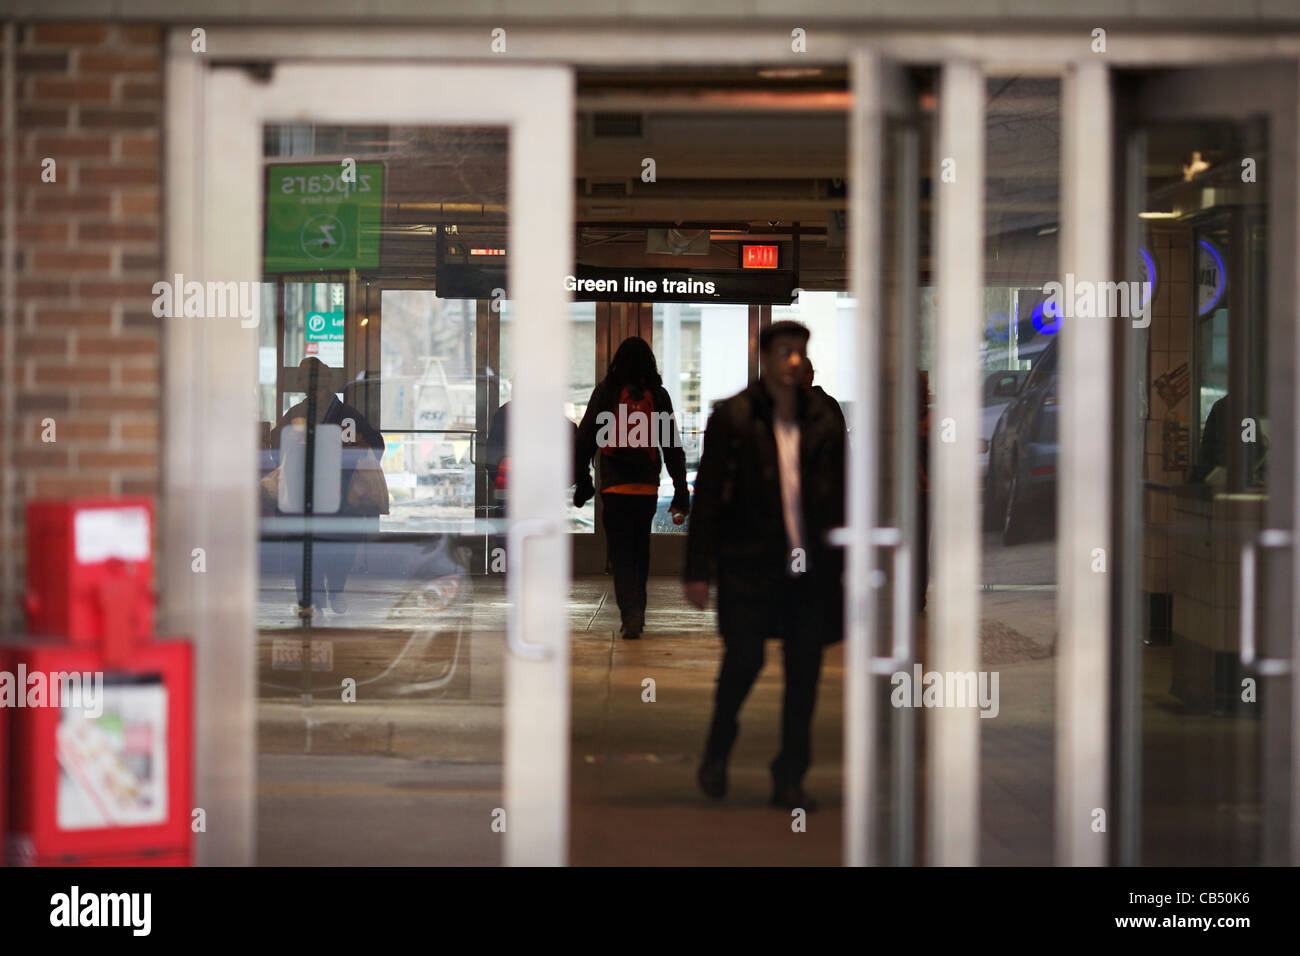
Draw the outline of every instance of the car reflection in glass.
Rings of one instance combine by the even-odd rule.
[[[1057,417],[1058,406],[1057,339],[1052,337],[1039,354],[1016,394],[1001,411],[989,441],[983,507],[985,531],[1000,531],[1003,545],[1009,546],[1022,543],[1045,533],[1051,534],[1054,524],[1058,446]]]

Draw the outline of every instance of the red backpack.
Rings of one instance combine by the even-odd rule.
[[[611,410],[615,416],[614,442],[601,448],[602,454],[629,460],[635,456],[647,456],[657,468],[661,462],[655,431],[657,426],[654,403],[651,389],[625,385],[620,392],[618,401]]]

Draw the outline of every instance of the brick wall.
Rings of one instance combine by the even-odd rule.
[[[160,435],[160,323],[151,313],[151,287],[161,276],[161,123],[162,33],[158,26],[58,23],[36,23],[17,26],[16,77],[17,246],[16,375],[1,386],[16,393],[16,421],[10,425],[18,514],[15,540],[2,544],[20,560],[15,583],[23,585],[21,509],[29,497],[83,494],[156,494],[159,487]],[[43,159],[54,159],[56,182],[42,182]],[[55,420],[55,442],[42,441],[42,419]],[[14,595],[3,595],[5,609],[12,610]]]

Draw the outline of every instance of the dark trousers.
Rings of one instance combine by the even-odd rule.
[[[821,635],[811,634],[797,625],[805,591],[793,585],[787,589],[781,601],[773,603],[773,622],[783,640],[784,687],[781,749],[770,768],[774,778],[783,782],[800,783],[811,762],[811,726],[822,659]],[[714,712],[706,748],[706,760],[726,762],[738,734],[738,714],[764,663],[766,635],[724,635],[726,647],[715,695]]]
[[[332,594],[339,594],[343,592],[358,549],[358,541],[354,539],[336,540],[313,538],[311,555],[313,603],[322,604],[326,598],[326,586]],[[301,598],[303,579],[303,547],[301,542],[294,542],[292,560],[295,580],[296,596]]]
[[[616,598],[623,624],[643,623],[647,600],[651,527],[657,506],[657,495],[602,493],[602,513],[609,562],[613,572]]]

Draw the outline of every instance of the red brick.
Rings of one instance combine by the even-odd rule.
[[[20,391],[17,396],[16,408],[19,413],[29,413],[42,418],[68,412],[71,407],[71,401],[69,395],[65,392],[57,392],[43,393],[36,391]]]
[[[157,386],[159,382],[159,374],[156,367],[124,367],[118,369],[118,382],[125,386]]]
[[[49,221],[29,221],[19,223],[17,227],[17,236],[20,241],[29,242],[43,241],[58,242],[68,242],[71,229],[69,222]]]
[[[87,166],[83,164],[78,173],[79,183],[86,186],[101,185],[159,185],[161,178],[157,167],[141,166]]]
[[[68,195],[51,188],[35,191],[34,200],[35,211],[39,213],[93,213],[108,214],[111,209],[111,198],[108,194]]]
[[[81,385],[101,385],[106,386],[111,382],[110,370],[105,366],[98,366],[82,363],[73,365],[65,364],[36,364],[34,369],[37,386],[62,385],[72,386]]]
[[[112,313],[110,309],[45,309],[37,308],[36,323],[38,328],[74,328],[110,329],[112,325]]]
[[[158,126],[160,121],[159,111],[155,109],[122,108],[114,107],[84,107],[79,112],[79,123],[82,128],[92,129],[97,128],[145,128]]]
[[[70,452],[56,441],[52,443],[42,443],[34,447],[19,447],[14,454],[14,460],[16,465],[21,468],[56,468],[65,469],[69,466]]]
[[[163,319],[152,314],[152,304],[149,311],[137,311],[125,309],[122,316],[123,329],[140,329],[157,334],[161,326]]]
[[[110,300],[143,298],[153,298],[151,289],[154,282],[142,280],[82,279],[79,285],[79,292],[83,299],[94,300]]]
[[[16,174],[19,182],[23,184],[30,184],[34,188],[54,189],[61,185],[66,184],[68,176],[68,168],[65,164],[61,170],[58,166],[58,157],[46,157],[55,159],[55,169],[56,177],[55,181],[47,182],[43,177],[46,168],[42,159],[22,159],[16,165]]]
[[[107,24],[89,23],[38,23],[33,26],[31,35],[34,45],[89,45],[106,43],[110,36],[110,28]]]
[[[130,422],[122,422],[119,427],[120,436],[125,441],[152,441],[159,439],[159,427],[157,421],[148,422],[140,421],[132,421]]]
[[[69,54],[65,52],[28,52],[19,54],[17,58],[17,72],[21,75],[37,73],[54,73],[67,72],[69,65]]]
[[[77,63],[79,72],[86,73],[104,72],[115,74],[127,72],[158,72],[160,68],[160,54],[156,52],[95,52],[85,51],[80,54]]]
[[[123,272],[130,273],[146,272],[152,275],[160,271],[161,256],[156,253],[143,253],[139,254],[123,253],[121,260],[121,267]]]
[[[67,356],[69,349],[69,344],[66,336],[32,335],[18,336],[18,355]]]
[[[118,200],[119,209],[123,215],[143,215],[156,216],[160,210],[159,196],[156,192],[142,193],[124,193],[119,195]]]
[[[79,157],[108,158],[111,148],[111,139],[107,136],[42,134],[35,136],[35,153],[40,157],[52,157],[56,159]]]
[[[157,45],[161,43],[161,28],[155,25],[121,25],[119,29],[121,38],[124,43],[130,45]]]
[[[126,451],[95,450],[78,453],[78,467],[97,468],[155,469],[159,466],[157,452],[147,451]]]
[[[62,252],[46,251],[38,249],[34,257],[34,268],[38,271],[108,272],[112,265],[112,255],[107,252]]]
[[[112,438],[111,420],[107,418],[99,420],[79,420],[68,415],[61,416],[55,415],[55,437],[58,442],[69,441],[88,442],[107,441]],[[39,419],[33,419],[27,430],[33,441],[39,441],[46,428]]]
[[[119,134],[119,156],[124,159],[151,159],[156,161],[160,159],[161,151],[160,140],[156,135],[148,134],[143,135]]]
[[[160,342],[153,336],[97,336],[79,335],[77,341],[77,355],[88,355],[158,356]]]
[[[161,86],[159,82],[152,80],[128,80],[122,84],[121,90],[123,102],[149,102],[158,101],[161,97]]]
[[[140,223],[91,223],[83,222],[78,224],[78,239],[84,241],[157,241],[159,231],[155,225]],[[137,200],[140,196],[131,196]],[[123,200],[129,197],[123,196]]]
[[[34,79],[34,99],[38,102],[61,101],[82,101],[107,102],[112,99],[112,85],[108,78],[70,78],[54,76],[39,76]]]
[[[66,279],[46,278],[20,277],[17,284],[17,291],[20,298],[71,298],[72,290],[71,281]]]
[[[140,412],[157,413],[159,398],[154,394],[130,395],[118,393],[91,394],[87,393],[80,397],[79,404],[98,412]]]
[[[158,479],[143,479],[122,477],[120,494],[135,496],[158,496],[160,489]]]
[[[67,127],[69,122],[69,110],[65,107],[20,107],[17,111],[17,125],[20,130],[40,128],[54,129]]]
[[[111,481],[106,477],[94,477],[83,474],[63,477],[55,476],[36,476],[33,496],[40,497],[106,496],[112,493]]]

